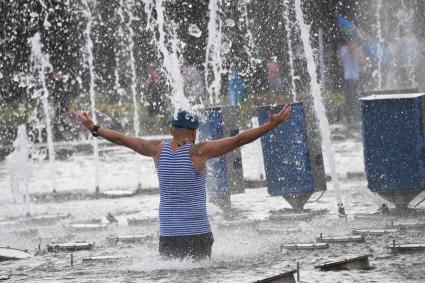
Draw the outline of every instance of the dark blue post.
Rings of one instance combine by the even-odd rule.
[[[223,208],[228,208],[230,205],[230,193],[240,193],[244,191],[242,166],[240,149],[238,149],[218,158],[210,159],[207,163],[207,187],[211,200]],[[239,132],[237,124],[237,114],[238,112],[236,107],[214,107],[205,110],[205,121],[201,123],[199,130],[199,137],[200,141],[221,139],[222,138],[235,135]]]
[[[424,141],[424,94],[410,94],[374,95],[366,97],[360,99],[364,149],[364,160],[369,189],[396,205],[397,209],[406,209],[409,202],[425,189]]]
[[[283,196],[291,205],[295,209],[302,209],[304,205],[313,192],[318,191],[325,190],[326,186],[323,163],[320,145],[320,138],[317,138],[318,131],[314,131],[314,125],[310,123],[315,119],[307,119],[303,103],[295,103],[291,105],[292,107],[292,113],[288,120],[284,122],[267,134],[261,138],[265,167],[268,191],[271,196]],[[258,107],[258,115],[260,124],[267,123],[270,107]],[[281,110],[283,106],[278,106],[272,111],[277,111]]]

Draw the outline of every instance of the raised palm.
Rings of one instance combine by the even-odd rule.
[[[283,122],[284,121],[289,117],[292,110],[292,109],[289,104],[286,104],[281,110],[281,111],[275,114],[272,113],[272,110],[270,110],[269,115],[269,119],[268,117],[269,123],[270,123],[276,126]]]

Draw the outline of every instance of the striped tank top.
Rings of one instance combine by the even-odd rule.
[[[160,218],[160,236],[181,236],[196,235],[210,232],[211,230],[207,215],[206,206],[206,195],[205,176],[197,172],[193,166],[190,154],[192,143],[187,143],[182,147],[173,152],[171,148],[171,143],[168,141],[164,143],[157,166],[157,172],[159,181],[160,193],[159,220]]]

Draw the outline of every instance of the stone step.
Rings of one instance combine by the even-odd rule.
[[[361,256],[347,259],[339,260],[331,262],[327,262],[323,264],[315,266],[315,269],[319,269],[322,271],[327,271],[334,270],[332,271],[343,270],[349,270],[356,269],[367,270],[371,268],[369,263],[369,259],[367,258],[371,255],[365,255]]]
[[[361,243],[365,242],[365,237],[362,235],[356,235],[352,236],[343,236],[325,237],[319,237],[318,236],[317,241],[321,242],[332,243],[341,243],[354,242]]]
[[[73,251],[90,250],[94,248],[94,243],[82,242],[68,242],[66,243],[52,243],[47,245],[47,251],[49,252],[68,251]]]
[[[394,233],[397,233],[398,230],[396,229],[378,229],[370,228],[366,228],[364,229],[357,229],[353,230],[353,234],[356,235],[370,235],[377,236]]]
[[[299,243],[295,244],[285,244],[281,245],[281,249],[284,250],[310,250],[325,249],[329,248],[329,244],[325,243]]]

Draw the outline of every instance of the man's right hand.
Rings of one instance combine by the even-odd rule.
[[[149,139],[149,140],[137,137],[127,136],[119,132],[102,127],[99,130],[99,136],[117,145],[122,145],[127,147],[137,152],[142,155],[152,157],[154,158],[155,163],[159,163],[159,158],[163,143],[162,139]],[[95,125],[91,117],[88,112],[84,111],[79,112],[75,113],[81,122],[87,129],[91,131]]]
[[[94,126],[95,125],[88,112],[86,111],[81,111],[77,113],[77,116],[84,126],[89,130],[91,130]]]

